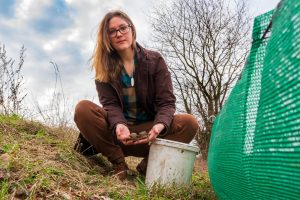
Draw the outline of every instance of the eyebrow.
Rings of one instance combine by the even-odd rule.
[[[114,30],[120,27],[125,25],[125,26],[129,24],[124,23],[122,24],[121,24],[117,27],[112,27],[110,28],[109,26],[109,30]]]

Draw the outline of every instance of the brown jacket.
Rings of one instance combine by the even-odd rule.
[[[138,44],[137,45],[137,61],[134,75],[136,95],[145,111],[153,118],[154,124],[159,123],[163,123],[167,130],[173,118],[175,110],[175,103],[176,99],[173,93],[173,89],[170,74],[167,68],[165,61],[159,53],[145,49]],[[100,102],[106,111],[107,111],[110,128],[113,129],[119,123],[128,124],[123,114],[122,91],[120,79],[109,83],[100,82],[96,80],[95,82]]]

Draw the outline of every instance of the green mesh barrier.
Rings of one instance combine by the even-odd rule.
[[[295,199],[300,200],[300,0],[284,0],[275,11],[271,11],[255,18],[252,37],[253,41],[250,53],[240,78],[236,84],[221,111],[215,119],[212,132],[208,157],[208,169],[212,185],[219,199],[285,199]],[[272,25],[270,37],[262,37],[272,19]]]

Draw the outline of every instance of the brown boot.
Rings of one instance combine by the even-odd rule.
[[[117,163],[113,164],[113,174],[114,172],[113,176],[114,176],[120,180],[121,181],[125,180],[127,177],[127,170],[129,170],[129,169],[126,163],[124,162],[120,162],[122,163]]]
[[[142,160],[137,166],[136,169],[139,173],[140,174],[144,176],[146,176],[147,166],[148,161],[148,157],[147,157],[143,159]]]

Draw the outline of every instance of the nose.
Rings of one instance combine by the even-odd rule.
[[[122,36],[122,32],[121,34],[120,30],[117,30],[116,35],[116,37]]]

